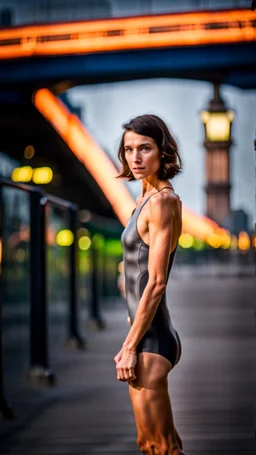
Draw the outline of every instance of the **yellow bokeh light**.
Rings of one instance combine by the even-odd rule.
[[[83,235],[85,236],[81,236],[78,241],[78,245],[81,250],[85,251],[89,249],[91,245],[91,239],[87,236]]]
[[[51,168],[47,167],[42,167],[34,169],[33,176],[33,182],[37,184],[47,184],[52,181],[53,176],[53,172]]]
[[[29,166],[22,166],[24,167],[16,168],[12,171],[11,178],[14,182],[27,182],[31,181],[33,173],[33,172],[32,168]]]
[[[32,145],[28,145],[28,147],[27,145],[24,151],[24,156],[26,159],[30,159],[34,156],[35,152],[35,150],[33,146]]]
[[[230,248],[231,244],[231,238],[230,233],[226,233],[226,234],[221,235],[221,248],[226,249]]]
[[[208,244],[214,248],[219,248],[221,245],[221,237],[217,234],[213,234],[211,235],[207,238],[207,240]]]
[[[238,239],[238,246],[240,250],[245,251],[249,249],[250,247],[250,238],[247,232],[243,231],[242,230],[239,234]]]
[[[74,241],[74,236],[73,232],[67,229],[66,229],[59,231],[56,236],[56,243],[60,246],[70,246]]]
[[[232,250],[237,249],[238,242],[237,237],[233,234],[232,233],[231,238],[230,247]]]
[[[179,245],[183,248],[188,248],[192,247],[193,243],[193,236],[187,233],[185,233],[181,235],[179,239]]]

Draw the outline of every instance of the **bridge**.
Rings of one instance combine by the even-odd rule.
[[[244,9],[180,13],[76,22],[25,26],[0,30],[0,53],[1,65],[0,84],[11,88],[15,82],[20,86],[27,85],[34,88],[61,83],[68,81],[65,87],[80,84],[120,81],[144,78],[171,77],[214,81],[234,85],[241,88],[255,88],[256,72],[256,55],[255,51],[256,29],[256,12]]]
[[[135,203],[121,181],[115,180],[116,170],[114,166],[93,140],[79,120],[58,100],[57,95],[75,85],[158,77],[169,77],[195,79],[229,84],[245,89],[256,88],[256,12],[243,9],[180,13],[62,23],[21,26],[0,30],[0,100],[26,98],[29,104],[33,100],[35,106],[62,138],[65,143],[96,181],[108,202],[122,223],[125,224]],[[211,220],[183,210],[183,230],[206,240],[210,235],[216,233],[226,239],[226,232]],[[12,110],[3,121],[2,138],[13,130]],[[92,155],[105,163],[104,170],[96,166]],[[21,136],[26,126],[21,124],[18,128]],[[3,142],[8,149],[9,139]],[[14,140],[13,149],[16,145]]]

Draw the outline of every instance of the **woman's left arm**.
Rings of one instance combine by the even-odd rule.
[[[139,342],[149,327],[155,314],[162,295],[166,287],[166,283],[167,271],[169,262],[173,228],[173,221],[177,199],[167,193],[162,193],[160,197],[151,198],[149,209],[149,247],[148,270],[148,281],[139,303],[134,321],[123,345],[129,349],[136,349]]]
[[[148,276],[148,281],[139,303],[134,321],[123,344],[122,350],[122,362],[120,362],[119,369],[125,368],[127,363],[125,359],[128,359],[135,355],[137,346],[149,327],[155,314],[162,295],[166,287],[166,279],[170,255],[173,227],[173,222],[176,210],[177,198],[172,195],[164,193],[155,197],[153,196],[149,202],[149,243]],[[121,380],[127,380],[123,371],[119,372]]]

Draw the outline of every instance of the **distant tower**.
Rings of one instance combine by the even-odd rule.
[[[234,116],[233,111],[229,110],[220,96],[218,84],[214,84],[214,97],[209,103],[208,109],[201,113],[201,118],[205,127],[205,135],[204,144],[206,152],[205,155],[205,165],[206,183],[205,187],[206,199],[206,215],[225,228],[230,228],[230,191],[231,187],[230,178],[230,160],[229,151],[232,143],[231,138],[231,127]]]

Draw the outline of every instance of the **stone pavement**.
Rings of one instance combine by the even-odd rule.
[[[255,278],[181,278],[174,273],[169,282],[168,299],[172,319],[181,337],[183,351],[181,360],[168,377],[175,424],[182,438],[186,455],[256,455],[255,438],[255,305],[256,285]],[[14,422],[1,422],[1,453],[13,455],[134,455],[140,453],[136,445],[136,432],[132,410],[127,391],[127,384],[117,382],[113,358],[119,349],[128,329],[125,306],[120,302],[104,310],[108,328],[104,331],[87,331],[88,347],[86,351],[61,350],[53,365],[59,381],[55,387],[41,389],[40,397],[31,402],[34,393],[24,392],[17,407],[19,427]],[[30,405],[30,412],[25,412]]]

